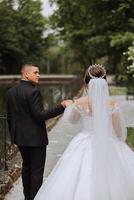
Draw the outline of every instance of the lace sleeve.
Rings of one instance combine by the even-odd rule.
[[[112,121],[114,132],[114,133],[118,138],[119,139],[123,141],[125,141],[127,137],[127,131],[124,124],[125,124],[123,118],[122,112],[121,111],[121,107],[120,109],[119,105],[115,105],[112,112]]]
[[[52,132],[57,133],[55,132],[59,133],[60,132],[68,134],[74,134],[80,132],[82,128],[82,124],[81,117],[77,109],[77,107],[74,102],[73,104],[69,105],[65,110],[63,115],[59,120],[55,127],[52,130]]]
[[[74,124],[79,122],[80,118],[80,115],[78,107],[75,105],[73,105],[73,107],[71,111],[72,112],[67,113],[70,114],[68,116],[68,120],[72,123]]]

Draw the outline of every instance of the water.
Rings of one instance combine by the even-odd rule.
[[[0,114],[1,114],[5,113],[6,107],[6,91],[8,90],[9,86],[8,87],[6,86],[0,86]]]
[[[71,98],[76,94],[76,91],[78,91],[78,84],[70,84],[66,85],[43,85],[39,86],[42,95],[43,105],[44,103],[44,108],[48,108],[52,106],[56,105],[56,104],[61,102],[61,100]],[[0,86],[0,114],[5,114],[6,112],[6,93],[10,86],[6,86],[2,85],[4,86]]]

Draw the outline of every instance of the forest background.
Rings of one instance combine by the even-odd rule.
[[[50,0],[51,5],[56,5],[56,8],[51,16],[45,17],[42,13],[42,1],[38,0],[0,0],[0,74],[16,74],[20,73],[20,68],[22,64],[29,62],[35,63],[39,65],[42,73],[49,74],[82,74],[89,65],[95,63],[100,63],[107,67],[108,74],[115,74],[116,80],[125,79],[128,75],[132,77],[134,73],[134,67],[128,67],[133,65],[134,53],[134,4],[134,0],[54,0]]]

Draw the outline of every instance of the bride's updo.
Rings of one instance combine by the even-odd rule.
[[[106,71],[104,67],[101,66],[103,65],[95,64],[90,66],[89,67],[86,71],[84,79],[85,83],[88,84],[90,80],[90,79],[97,78],[101,78],[106,79]]]

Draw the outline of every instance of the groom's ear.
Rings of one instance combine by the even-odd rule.
[[[24,70],[23,68],[22,75],[26,77],[28,76],[28,72],[26,68]]]
[[[27,79],[29,76],[28,77],[29,74],[27,70],[26,72],[25,70],[24,75]]]

